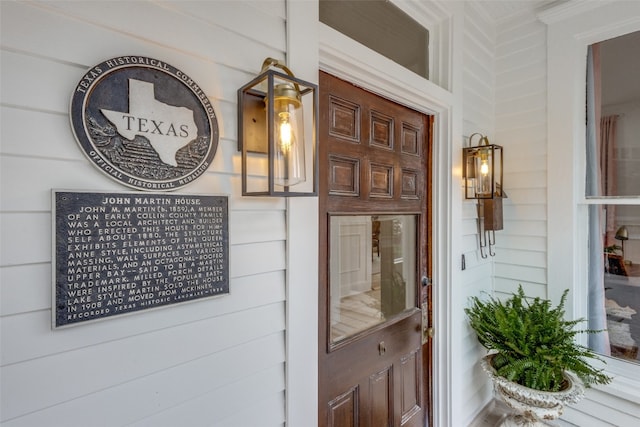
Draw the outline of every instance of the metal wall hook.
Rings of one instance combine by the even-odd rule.
[[[485,234],[487,234],[488,246],[489,251],[489,255],[493,257],[495,256],[495,251],[493,250],[495,247],[495,231],[493,230],[485,230]]]
[[[478,213],[477,224],[478,234],[480,253],[482,258],[485,259],[489,256],[493,257],[496,255],[495,250],[495,244],[496,242],[494,229],[486,229],[484,205],[484,201],[479,200],[477,204],[477,209]]]

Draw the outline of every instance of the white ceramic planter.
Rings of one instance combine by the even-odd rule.
[[[518,426],[534,427],[549,426],[543,421],[556,419],[561,416],[565,405],[578,402],[584,395],[584,386],[581,380],[574,374],[568,371],[563,372],[569,386],[559,392],[547,392],[528,388],[497,375],[491,363],[494,353],[486,356],[480,362],[484,370],[491,378],[497,392],[507,405],[516,410],[517,414],[510,416],[503,421],[501,426],[505,427]]]

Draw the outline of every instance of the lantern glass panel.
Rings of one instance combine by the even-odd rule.
[[[306,172],[304,142],[304,114],[303,106],[293,85],[284,83],[276,85],[274,93],[275,98],[274,105],[273,124],[272,128],[275,133],[273,140],[274,166],[274,184],[281,186],[291,186],[306,181]]]
[[[464,169],[465,191],[465,198],[472,199],[490,199],[496,197],[502,197],[502,147],[497,145],[492,145],[464,148]]]
[[[317,159],[315,155],[316,143],[316,125],[314,116],[317,103],[316,86],[293,77],[271,70],[267,70],[239,90],[239,109],[241,116],[239,142],[242,151],[243,173],[243,195],[269,195],[284,196],[316,194]]]

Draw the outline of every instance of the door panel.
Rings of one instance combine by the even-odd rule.
[[[422,344],[422,303],[429,308],[427,287],[421,285],[421,277],[430,275],[430,207],[431,117],[396,104],[322,72],[320,78],[320,240],[319,399],[319,426],[424,426],[430,418],[430,341]]]
[[[354,427],[358,425],[358,387],[353,387],[343,394],[335,398],[328,403],[329,413],[329,421],[327,425],[331,427]]]

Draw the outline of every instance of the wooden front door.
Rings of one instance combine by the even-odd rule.
[[[394,103],[325,73],[320,72],[320,192],[319,196],[320,224],[319,425],[334,427],[361,426],[424,426],[430,424],[431,380],[431,345],[428,334],[422,334],[431,316],[429,297],[431,269],[431,139],[432,117]]]

